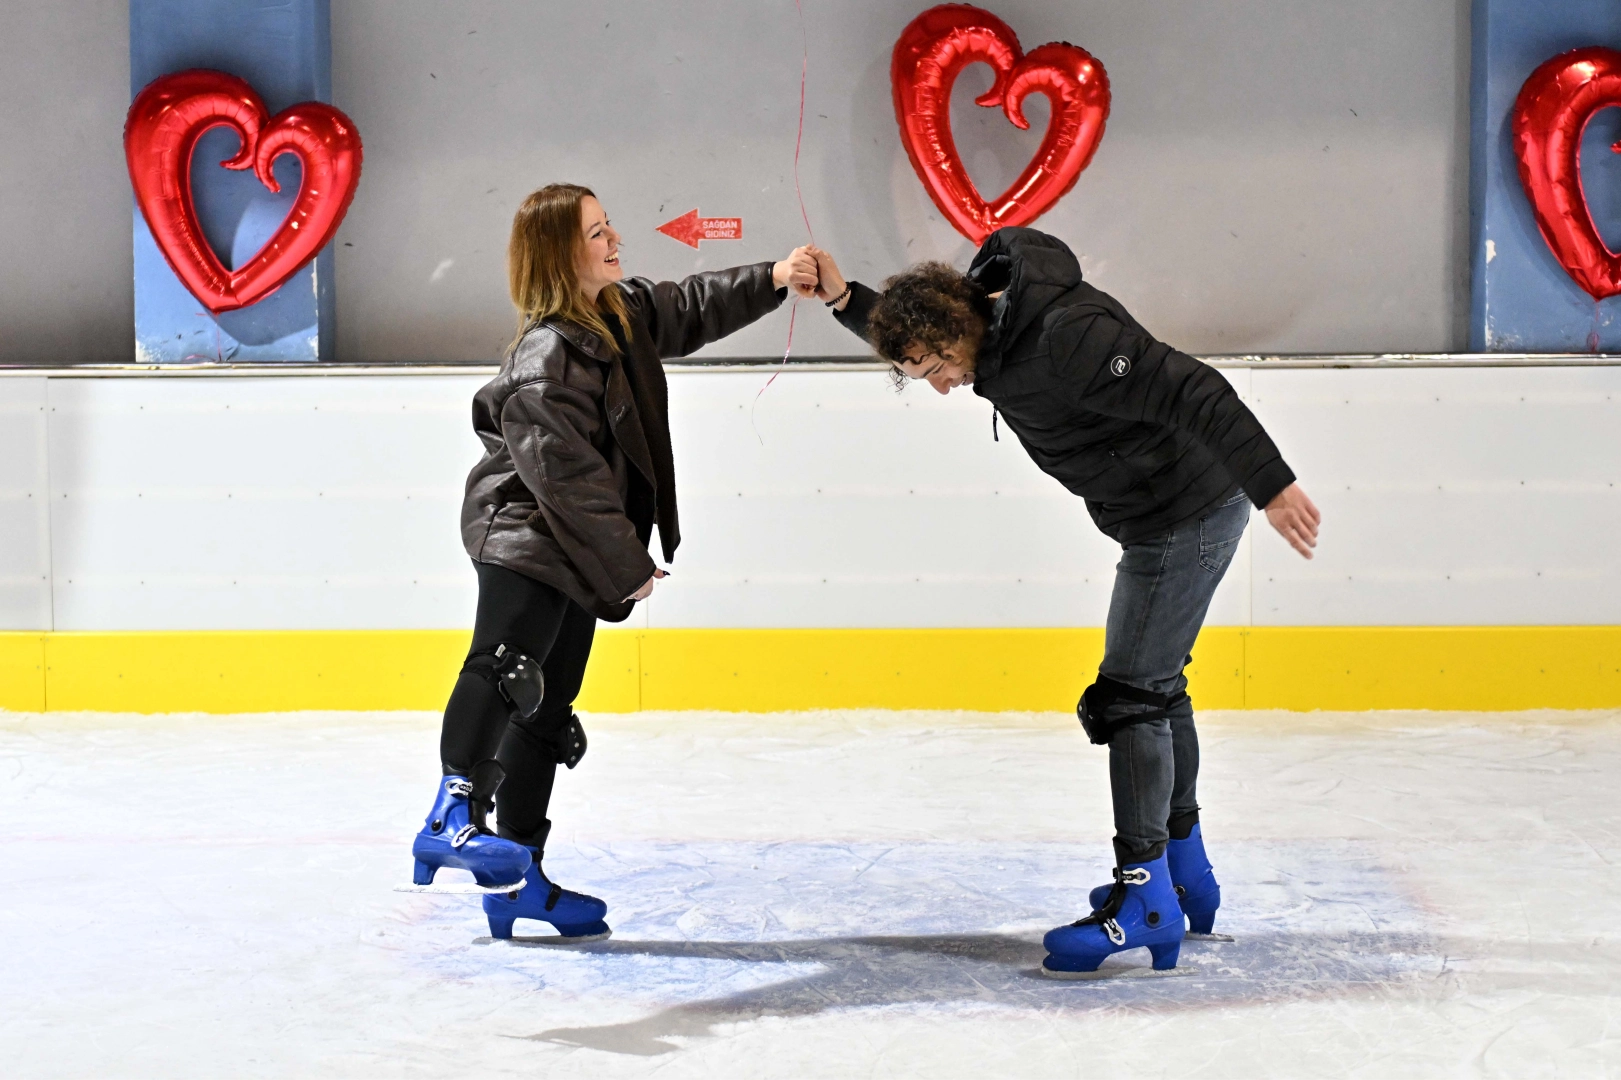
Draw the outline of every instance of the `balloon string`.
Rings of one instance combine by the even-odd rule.
[[[803,16],[802,0],[795,0],[802,40],[802,64],[797,131],[793,170],[796,196],[805,226],[812,243],[815,243],[814,232],[808,217],[801,189],[799,167],[804,128],[804,122],[808,60],[808,43]]]
[[[811,225],[802,192],[799,167],[803,140],[808,66],[808,42],[803,15],[802,0],[794,0],[801,32],[802,50],[801,84],[799,92],[798,122],[793,163],[793,173],[796,198],[811,244],[815,244],[814,230]],[[791,354],[798,304],[801,297],[796,291],[790,311],[790,317],[784,353],[777,369],[757,392],[750,411],[751,424],[759,441],[764,445],[754,421],[754,411],[760,398],[785,369]]]

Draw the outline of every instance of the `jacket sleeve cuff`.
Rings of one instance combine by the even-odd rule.
[[[1297,479],[1294,474],[1281,457],[1273,459],[1264,465],[1243,482],[1244,489],[1255,506],[1263,510],[1280,493]]]
[[[859,282],[851,280],[847,282],[851,290],[851,296],[843,310],[834,310],[834,315],[837,321],[853,333],[865,340],[870,312],[879,296],[875,291]]]
[[[785,287],[780,288],[776,287],[773,276],[775,263],[769,262],[755,263],[750,268],[755,274],[757,287],[771,298],[767,303],[765,311],[773,311],[786,300],[789,290]]]
[[[634,592],[641,588],[649,578],[653,576],[657,567],[650,555],[643,551],[641,560],[645,565],[638,571],[633,571],[634,583],[627,587],[623,587],[623,581],[614,583],[623,590],[615,597],[604,597],[603,599],[615,604],[626,602]]]

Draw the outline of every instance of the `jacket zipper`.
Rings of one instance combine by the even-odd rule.
[[[993,441],[999,442],[999,436],[997,423],[998,415],[998,407],[993,403],[992,425],[993,435]]]

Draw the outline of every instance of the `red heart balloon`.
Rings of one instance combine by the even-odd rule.
[[[299,103],[270,118],[258,94],[243,80],[219,71],[189,70],[160,77],[143,89],[131,105],[125,128],[125,152],[136,200],[160,250],[181,281],[214,314],[250,306],[277,289],[313,258],[331,240],[353,198],[362,166],[362,143],[354,124],[339,110],[319,102]],[[197,142],[210,129],[224,126],[236,131],[241,144],[237,154],[220,165],[239,170],[251,168],[271,192],[281,191],[272,171],[273,160],[284,152],[298,157],[304,174],[288,218],[253,258],[235,270],[227,270],[207,242],[198,223],[191,190],[191,162]]]
[[[1610,251],[1599,234],[1581,184],[1579,158],[1583,132],[1595,113],[1609,106],[1621,106],[1621,51],[1597,47],[1579,49],[1554,57],[1537,68],[1524,84],[1513,109],[1513,136],[1521,180],[1541,233],[1553,254],[1580,287],[1598,300],[1621,294],[1621,255]],[[1621,154],[1621,142],[1610,148]]]
[[[893,50],[891,76],[895,109],[903,143],[914,168],[937,207],[960,232],[977,244],[998,228],[1026,224],[1045,212],[1072,188],[1091,159],[1103,135],[1110,104],[1109,85],[1104,67],[1082,48],[1066,43],[1048,43],[1024,55],[1014,32],[994,14],[969,5],[946,4],[926,10],[904,29]],[[1023,130],[1029,127],[1021,106],[1031,92],[1045,93],[1053,105],[1048,130],[1032,161],[1006,191],[989,203],[982,198],[963,166],[951,135],[949,110],[952,87],[962,69],[975,61],[990,64],[997,76],[990,90],[975,100],[979,106],[1002,107],[1009,121]]]

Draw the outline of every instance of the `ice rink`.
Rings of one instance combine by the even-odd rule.
[[[0,971],[1,1072],[9,1077],[408,1076],[1599,1076],[1621,1073],[1620,714],[1287,714],[1204,713],[1203,823],[1226,899],[1217,923],[1238,941],[1184,946],[1197,977],[1062,984],[1038,977],[1043,931],[1082,914],[1085,892],[1109,867],[1106,754],[1086,743],[1072,717],[1054,714],[836,713],[751,716],[693,713],[587,717],[592,749],[577,772],[561,774],[547,869],[561,883],[608,899],[613,939],[577,948],[490,941],[476,899],[393,893],[410,872],[409,841],[434,793],[437,716],[399,713],[141,717],[0,715]]]

